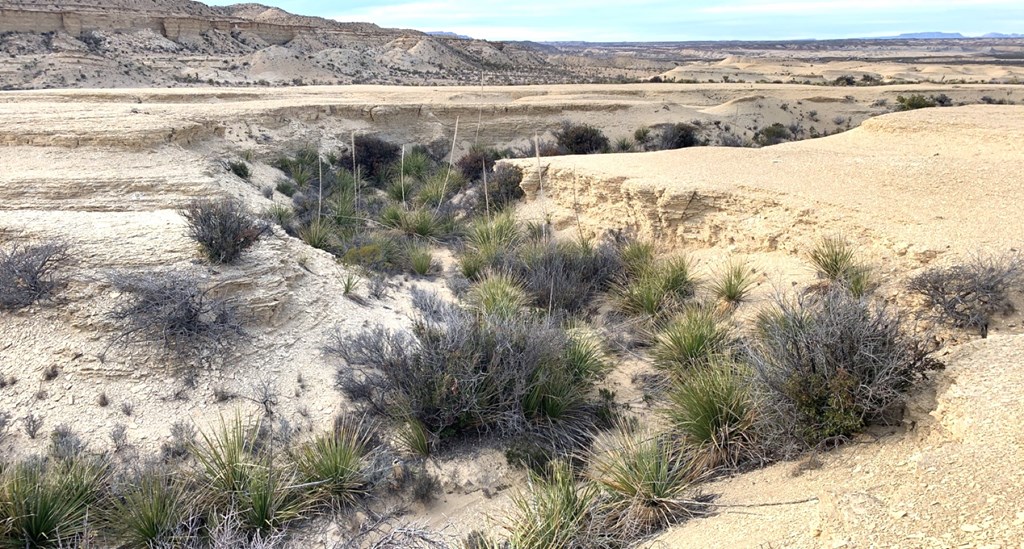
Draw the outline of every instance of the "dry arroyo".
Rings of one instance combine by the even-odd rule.
[[[273,380],[281,390],[280,415],[305,418],[299,430],[330,424],[332,415],[347,404],[333,387],[333,368],[320,352],[330,327],[353,329],[375,321],[398,327],[408,322],[410,284],[396,278],[391,298],[362,304],[341,297],[347,269],[328,256],[277,230],[231,267],[204,268],[176,210],[197,196],[236,196],[258,211],[286,198],[260,194],[282,174],[264,163],[255,164],[251,182],[233,176],[224,165],[250,149],[259,160],[316,141],[328,150],[358,131],[375,132],[401,144],[451,139],[457,125],[459,151],[476,143],[521,146],[567,119],[595,123],[613,137],[630,134],[640,124],[723,119],[742,128],[782,115],[778,105],[819,110],[822,121],[841,114],[863,124],[838,135],[758,149],[705,147],[663,152],[515,160],[528,175],[522,217],[549,218],[561,229],[601,232],[623,228],[654,239],[665,249],[686,249],[710,266],[733,254],[743,255],[763,273],[750,310],[770,294],[813,279],[805,257],[814,239],[840,233],[859,245],[881,277],[881,297],[902,304],[904,279],[925,266],[954,263],[975,252],[1000,253],[1019,247],[1024,209],[1024,107],[976,105],[883,115],[873,102],[912,90],[971,96],[1017,92],[1013,87],[990,86],[832,89],[809,86],[627,86],[419,89],[375,87],[182,91],[148,90],[0,93],[0,239],[4,244],[59,237],[70,241],[78,264],[60,307],[39,307],[0,315],[0,365],[19,382],[0,391],[0,411],[45,415],[45,430],[70,422],[93,448],[106,448],[112,425],[127,422],[129,439],[144,452],[154,452],[174,421],[186,419],[204,428],[240,404],[217,399],[215,388],[250,396],[254,380]],[[903,427],[872,433],[840,449],[801,463],[785,463],[708,484],[706,492],[719,495],[717,513],[673,528],[651,542],[651,547],[1024,547],[1024,440],[1019,419],[1024,413],[1024,339],[1015,316],[995,324],[989,338],[950,348],[938,356],[947,368],[932,374],[913,399]],[[112,329],[105,315],[115,293],[104,280],[110,269],[191,268],[252,306],[252,340],[222,362],[207,364],[194,391],[182,393],[182,377],[158,357],[104,353]],[[493,449],[441,463],[447,495],[434,508],[415,507],[418,518],[465,533],[481,526],[484,515],[497,516],[507,503],[507,487],[523,481]],[[6,455],[36,451],[46,443],[18,433],[0,442]],[[54,381],[42,381],[41,372],[53,365],[61,372]],[[629,375],[613,373],[628,394]],[[131,417],[121,412],[124,401],[136,405]],[[96,405],[104,390],[111,405]]]

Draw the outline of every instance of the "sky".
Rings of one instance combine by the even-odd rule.
[[[495,2],[479,0],[392,0],[376,1],[354,0],[262,0],[262,4],[271,5],[299,15],[315,15],[343,21],[371,22],[384,27],[407,28],[425,31],[446,31],[492,40],[578,41],[649,41],[823,39],[896,35],[901,33],[937,31],[979,35],[989,32],[1024,33],[1024,0],[726,0],[722,1],[662,0],[522,0]],[[207,4],[226,5],[242,0],[205,0]]]

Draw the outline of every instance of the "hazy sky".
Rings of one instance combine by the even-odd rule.
[[[498,2],[475,0],[393,0],[377,1],[355,0],[262,0],[266,3],[300,15],[317,15],[344,21],[372,22],[385,27],[411,28],[426,31],[447,31],[493,40],[673,41],[731,39],[835,38],[895,35],[906,32],[941,31],[977,35],[989,32],[1024,33],[1024,0],[671,0],[518,0]],[[209,4],[226,5],[240,0],[206,0]]]

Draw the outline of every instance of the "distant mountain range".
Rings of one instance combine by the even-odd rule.
[[[457,34],[452,32],[442,31],[429,31],[425,34],[432,36],[438,37],[455,39],[472,40],[473,38],[469,36],[465,35]]]
[[[905,33],[895,36],[878,37],[878,39],[953,39],[970,38],[960,33],[934,32],[920,32],[918,33]],[[1024,34],[987,33],[981,36],[981,38],[1024,38]]]

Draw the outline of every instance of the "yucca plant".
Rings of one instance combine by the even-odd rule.
[[[846,240],[840,237],[830,236],[819,240],[811,252],[810,257],[820,276],[831,281],[846,280],[857,268],[854,250]]]
[[[413,417],[409,417],[404,423],[398,434],[398,441],[401,447],[411,454],[422,457],[428,457],[431,453],[433,440],[435,436],[420,421]]]
[[[651,268],[655,262],[655,246],[652,242],[635,240],[630,240],[621,246],[621,253],[622,261],[626,271],[629,276],[637,276]]]
[[[300,229],[299,234],[300,238],[308,245],[318,249],[327,250],[331,248],[335,241],[335,228],[329,219],[325,218],[313,219],[306,227]]]
[[[194,498],[185,482],[165,471],[152,469],[142,472],[119,498],[115,499],[108,521],[114,530],[118,540],[128,546],[141,548],[173,546],[177,544],[185,523],[195,513]]]
[[[72,545],[86,533],[87,518],[91,509],[99,502],[109,469],[104,462],[80,458],[50,463],[29,461],[16,464],[5,469],[0,477],[0,547],[18,548],[53,547]]]
[[[714,310],[706,305],[695,305],[686,308],[683,313],[658,332],[655,337],[655,344],[652,351],[655,367],[677,377],[684,375],[688,369],[704,364],[717,357],[727,353],[730,339],[729,329],[718,319]]]
[[[559,419],[586,403],[596,381],[603,377],[610,368],[605,352],[593,334],[575,331],[569,334],[569,339],[560,361],[553,361],[538,369],[534,376],[533,385],[525,397],[523,403],[524,410],[529,416]]]
[[[466,239],[469,247],[482,257],[485,264],[491,264],[494,260],[502,255],[512,253],[520,243],[522,237],[520,229],[514,217],[508,213],[496,217],[491,221],[484,219],[478,219],[470,227]]]
[[[488,266],[487,259],[481,253],[474,251],[468,251],[459,258],[459,269],[461,274],[466,278],[470,280],[476,281],[480,279]]]
[[[470,304],[484,315],[492,315],[506,319],[511,318],[521,313],[529,305],[530,300],[525,290],[517,281],[507,274],[495,273],[487,276],[478,282],[471,288],[467,297]]]
[[[200,479],[207,487],[207,494],[215,500],[207,503],[220,503],[243,490],[249,483],[249,477],[253,471],[253,463],[258,460],[256,456],[260,422],[246,422],[238,411],[229,423],[221,416],[219,427],[211,432],[200,430],[200,441],[192,446],[191,451],[200,466]]]
[[[319,436],[299,448],[295,455],[295,461],[303,483],[314,483],[313,492],[318,500],[335,504],[349,504],[365,492],[367,483],[366,472],[370,432],[365,424],[344,416],[336,425],[333,431]]]
[[[271,454],[267,454],[260,463],[252,464],[252,471],[246,476],[242,491],[235,495],[234,503],[239,513],[240,522],[247,529],[263,533],[273,532],[280,529],[289,522],[300,518],[311,502],[298,486],[297,475],[292,467],[275,463]]]
[[[294,209],[290,206],[279,204],[273,204],[265,210],[262,217],[277,224],[282,228],[287,229],[291,227],[295,219]]]
[[[663,412],[674,428],[682,437],[685,442],[695,447],[695,461],[701,470],[711,471],[723,466],[735,468],[753,449],[754,423],[754,407],[746,380],[739,373],[740,366],[724,361],[718,361],[693,369],[675,383],[669,394],[669,404],[664,408]]]
[[[604,527],[622,539],[632,539],[655,532],[692,512],[692,500],[688,495],[697,476],[688,458],[667,436],[656,435],[649,429],[633,428],[621,423],[613,433],[597,440],[591,463],[590,477],[605,496],[602,500],[602,515],[605,521]]]
[[[578,484],[569,466],[562,462],[553,462],[550,466],[550,472],[546,479],[532,473],[527,491],[514,494],[512,498],[514,509],[505,526],[508,532],[508,543],[515,549],[581,549],[592,547],[592,515],[597,503],[597,492],[591,484]]]
[[[730,261],[713,283],[711,289],[713,294],[719,299],[731,304],[738,304],[746,298],[753,283],[753,272],[746,263]]]
[[[419,244],[411,244],[407,250],[407,254],[411,271],[420,276],[427,276],[434,268],[433,256],[430,250],[427,246]]]
[[[651,317],[662,317],[676,308],[694,295],[698,283],[692,274],[692,264],[686,257],[679,257],[641,270],[634,275],[629,275],[625,281],[613,285],[612,295],[621,310],[627,314]]]

